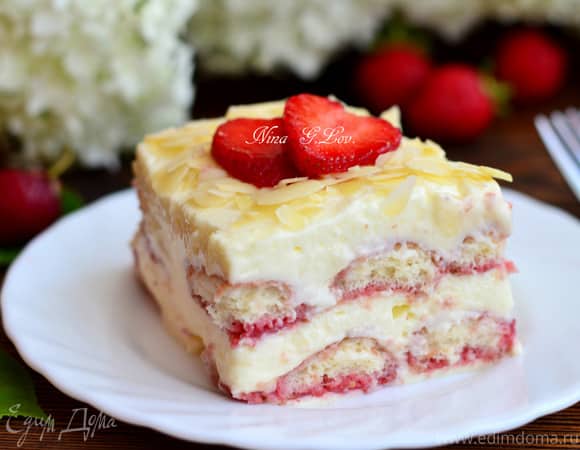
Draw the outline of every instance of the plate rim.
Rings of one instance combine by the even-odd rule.
[[[303,441],[260,443],[259,436],[247,438],[235,433],[226,433],[219,436],[199,429],[191,428],[186,432],[156,422],[155,417],[123,405],[119,402],[111,402],[99,395],[99,390],[94,394],[88,389],[83,389],[82,383],[70,383],[70,380],[61,379],[48,361],[36,358],[26,342],[26,336],[19,335],[14,324],[9,321],[10,314],[6,314],[8,300],[6,294],[14,278],[13,274],[17,271],[29,252],[43,239],[67,222],[77,220],[79,216],[89,214],[103,204],[125,196],[134,195],[134,189],[128,188],[104,196],[75,212],[63,217],[29,242],[6,272],[0,296],[2,325],[7,336],[13,344],[18,354],[27,365],[47,379],[53,386],[69,397],[88,404],[100,411],[129,424],[145,427],[172,437],[192,442],[260,449],[300,449],[307,448]],[[414,441],[407,439],[396,441],[387,437],[381,440],[380,437],[362,442],[359,449],[412,448],[423,448],[448,444],[473,437],[504,432],[520,427],[539,418],[567,408],[580,401],[580,378],[577,383],[562,391],[549,402],[545,401],[526,413],[520,407],[496,417],[473,423],[461,432],[446,432],[428,438],[424,435]],[[575,216],[561,209],[514,190],[503,188],[504,193],[511,197],[515,197],[560,216],[580,223]],[[333,441],[308,448],[349,448],[348,444]],[[516,417],[510,420],[505,416],[511,416],[517,412]]]

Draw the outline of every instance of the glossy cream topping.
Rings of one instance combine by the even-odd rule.
[[[325,306],[334,303],[334,297],[325,288],[333,277],[355,257],[379,250],[401,240],[412,241],[431,249],[436,249],[449,257],[466,236],[478,236],[491,231],[505,238],[510,232],[510,210],[493,178],[511,180],[510,175],[492,168],[448,161],[442,149],[434,142],[403,138],[400,149],[380,156],[373,166],[353,167],[346,172],[330,175],[318,180],[302,178],[283,180],[273,188],[259,188],[230,177],[211,157],[211,141],[216,128],[226,119],[237,117],[276,117],[282,114],[284,102],[274,102],[263,104],[231,107],[224,118],[195,121],[183,127],[148,136],[138,149],[139,181],[150,185],[155,194],[169,203],[170,209],[179,208],[187,225],[179,227],[179,233],[187,246],[189,260],[210,274],[218,275],[231,282],[279,280],[296,288],[296,301]],[[398,115],[397,110],[388,110],[383,116],[396,122]],[[351,109],[356,114],[368,114],[365,110]]]

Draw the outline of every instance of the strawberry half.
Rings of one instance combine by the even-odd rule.
[[[341,103],[323,97],[307,94],[301,94],[289,98],[286,103],[284,113],[284,122],[288,138],[288,145],[293,162],[302,174],[311,177],[318,177],[325,174],[344,171],[354,165],[372,165],[380,154],[394,150],[399,146],[402,132],[387,121],[373,117],[358,116],[347,112]]]
[[[218,127],[213,138],[212,147],[212,156],[231,176],[259,187],[271,187],[277,184],[280,180],[297,176],[297,172],[291,162],[285,147],[287,137],[285,133],[283,119],[254,119],[241,118],[228,121]]]

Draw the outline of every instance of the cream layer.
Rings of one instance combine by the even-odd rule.
[[[268,391],[274,388],[277,379],[298,366],[305,360],[330,345],[349,337],[371,337],[395,354],[405,352],[408,348],[411,334],[422,327],[440,330],[447,336],[453,333],[453,326],[471,315],[475,317],[485,312],[498,317],[511,318],[512,300],[510,288],[505,272],[495,269],[479,275],[445,275],[429,298],[417,298],[412,302],[405,294],[380,295],[341,303],[329,310],[314,316],[309,321],[264,337],[253,346],[243,345],[232,348],[226,334],[216,326],[204,310],[192,299],[183,265],[185,253],[180,241],[175,241],[168,258],[163,255],[157,262],[152,258],[143,234],[139,232],[134,242],[139,271],[144,281],[160,305],[162,313],[170,329],[191,345],[191,335],[199,336],[205,347],[211,350],[221,381],[230,388],[233,395],[257,391]]]
[[[167,223],[165,239],[176,240],[185,248],[188,262],[208,275],[216,275],[231,284],[266,281],[274,281],[295,287],[293,302],[324,308],[337,302],[330,288],[333,277],[356,258],[390,248],[398,242],[412,242],[423,248],[436,251],[442,258],[452,261],[462,257],[458,250],[466,237],[492,246],[509,236],[511,229],[511,211],[496,182],[491,179],[454,179],[449,184],[428,176],[407,175],[392,182],[386,190],[366,179],[356,180],[357,185],[353,192],[345,193],[340,189],[353,180],[335,185],[317,200],[303,200],[317,203],[316,211],[300,229],[290,229],[270,217],[291,208],[290,204],[255,206],[253,211],[243,213],[226,205],[202,208],[190,199],[197,193],[196,188],[183,185],[168,187],[159,182],[159,172],[165,170],[155,153],[146,145],[141,145],[135,166],[138,189],[145,193],[142,200],[158,203],[156,220]],[[401,165],[395,160],[410,161],[423,151],[432,154],[432,145],[405,139],[400,149],[393,153],[394,168]],[[389,170],[385,168],[384,174],[389,177]]]

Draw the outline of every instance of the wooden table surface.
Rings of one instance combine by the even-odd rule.
[[[546,152],[533,127],[532,119],[536,113],[573,105],[580,106],[580,86],[571,81],[566,89],[555,99],[538,107],[517,108],[509,117],[497,120],[489,131],[473,145],[447,147],[450,158],[499,167],[512,173],[516,181],[509,187],[525,193],[566,210],[580,218],[580,205],[567,186]],[[21,420],[11,422],[12,432],[8,431],[6,420],[0,421],[0,449],[16,448],[37,449],[186,449],[221,448],[200,444],[186,443],[143,428],[116,421],[114,427],[98,430],[86,439],[81,431],[60,434],[59,441],[59,431],[82,426],[83,407],[88,415],[100,413],[94,409],[59,392],[37,373],[33,375],[40,403],[55,418],[55,432],[42,432],[42,428],[32,426],[26,433],[26,424]],[[224,111],[228,103],[249,102],[283,97],[295,92],[308,91],[326,94],[333,92],[347,100],[353,99],[342,77],[335,74],[349,71],[348,59],[332,66],[318,83],[310,84],[295,80],[250,78],[242,80],[198,79],[198,96],[193,113],[195,117],[218,115]],[[505,434],[486,437],[479,441],[459,443],[445,448],[465,449],[484,448],[520,449],[525,448],[580,448],[580,402],[568,409],[537,420],[521,428]],[[121,172],[87,171],[72,172],[65,177],[65,183],[79,191],[88,202],[105,194],[128,186],[130,182],[129,166],[125,163]],[[0,346],[16,356],[17,352],[0,329]],[[548,234],[558,230],[545,230]],[[573,346],[570,351],[578,351]]]

